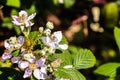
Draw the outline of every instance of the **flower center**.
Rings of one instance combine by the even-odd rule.
[[[29,67],[32,71],[33,70],[37,68],[37,65],[35,64],[30,64]]]

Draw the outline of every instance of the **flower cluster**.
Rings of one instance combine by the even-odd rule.
[[[61,59],[56,59],[53,61],[49,61],[49,56],[56,53],[54,52],[58,49],[62,50],[66,50],[68,47],[68,45],[63,43],[63,44],[61,43],[62,37],[62,33],[61,31],[57,31],[53,33],[50,30],[54,28],[53,23],[49,22],[47,22],[45,30],[43,27],[40,27],[38,32],[32,33],[32,34],[36,36],[32,37],[30,29],[33,24],[30,20],[34,18],[36,14],[37,13],[31,14],[33,15],[28,16],[27,12],[22,10],[22,11],[19,12],[19,16],[12,16],[13,20],[13,24],[20,26],[21,32],[22,30],[23,35],[17,36],[19,37],[13,36],[15,37],[10,37],[10,38],[4,41],[4,46],[6,49],[2,56],[2,61],[5,62],[6,60],[10,60],[12,64],[18,64],[18,68],[22,71],[24,71],[23,79],[29,77],[34,76],[34,78],[38,79],[42,79],[42,80],[47,78],[48,76],[48,72],[50,72],[54,71],[53,67],[61,66],[59,65],[62,63]],[[57,63],[54,65],[52,64]]]

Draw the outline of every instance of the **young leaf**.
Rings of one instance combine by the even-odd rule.
[[[95,57],[91,51],[86,49],[80,49],[74,58],[74,60],[73,64],[75,68],[80,69],[84,69],[92,67],[95,65],[96,61]]]
[[[63,64],[66,65],[72,65],[72,62],[73,60],[70,53],[68,51],[64,51],[64,53],[62,54],[56,54],[55,57],[58,58],[62,59]]]
[[[100,74],[105,76],[114,77],[116,76],[117,68],[120,67],[120,63],[108,63],[104,64],[97,68],[94,72],[95,73]]]
[[[76,0],[64,0],[64,4],[65,8],[69,8],[74,4]]]
[[[7,0],[7,5],[10,6],[19,8],[20,6],[20,0]]]
[[[34,32],[30,32],[29,37],[29,39],[34,40],[37,38],[38,32],[36,31],[32,31]]]
[[[72,68],[68,69],[62,68],[60,67],[56,70],[55,75],[57,78],[64,78],[72,80],[86,80],[84,76],[78,71],[77,70]]]
[[[12,54],[11,52],[12,56],[18,56],[20,52],[20,50],[15,50],[17,51],[13,51]]]
[[[114,29],[114,33],[115,39],[119,49],[120,51],[120,28],[115,27]]]

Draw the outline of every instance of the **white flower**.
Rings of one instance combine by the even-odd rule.
[[[46,59],[41,57],[40,59],[34,61],[34,63],[31,63],[27,61],[19,61],[18,63],[18,67],[23,70],[25,71],[23,77],[24,78],[30,77],[33,73],[33,76],[37,79],[46,79],[47,75],[47,66],[45,64]]]
[[[25,11],[23,10],[19,12],[19,16],[12,16],[13,20],[12,22],[16,25],[21,26],[21,28],[20,26],[21,30],[24,30],[24,26],[27,27],[31,26],[35,23],[32,23],[30,20],[34,18],[36,14],[37,13],[31,14],[33,15],[28,16],[28,13]]]
[[[49,38],[49,36],[43,37],[42,38],[43,43],[47,46],[49,46],[55,49],[62,48],[60,49],[64,49],[64,50],[68,48],[68,45],[66,44],[59,44],[59,43],[62,39],[62,32],[60,31],[56,31],[58,32],[54,32]]]

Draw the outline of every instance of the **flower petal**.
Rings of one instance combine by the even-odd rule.
[[[7,41],[6,39],[4,42],[4,47],[9,50],[11,47],[11,46]]]
[[[56,31],[58,32],[54,32],[51,37],[54,42],[58,42],[59,43],[62,39],[62,32],[60,31]]]
[[[37,79],[46,79],[47,75],[48,74],[42,73],[39,69],[35,69],[33,73],[34,77]]]
[[[26,11],[22,10],[19,12],[19,16],[23,16],[23,14],[26,18],[28,15],[28,13]]]
[[[48,36],[46,37],[42,37],[42,40],[45,45],[49,46],[49,45],[51,42],[50,38]]]
[[[12,16],[13,20],[19,22],[19,17],[17,16]]]
[[[28,67],[29,66],[29,62],[25,61],[19,61],[18,66],[19,68],[24,69]]]
[[[11,58],[13,56],[9,53],[8,52],[4,52],[2,56],[2,61],[4,61]]]
[[[27,78],[27,77],[31,76],[32,72],[32,69],[31,71],[28,67],[25,71],[25,74],[24,72],[23,78]]]
[[[20,57],[15,57],[11,58],[12,63],[18,63],[20,59]]]
[[[64,45],[59,45],[60,48],[64,50],[68,49],[68,45],[66,44],[62,44]]]
[[[19,36],[17,39],[18,43],[22,46],[24,43],[24,37],[23,36]]]
[[[33,26],[35,24],[29,21],[28,21],[24,24],[26,24],[26,27]]]
[[[33,19],[36,15],[36,13],[33,13],[33,14],[29,16],[27,20],[29,21],[29,20]]]
[[[41,58],[37,61],[36,62],[37,66],[40,67],[44,65],[46,60],[45,58]]]

